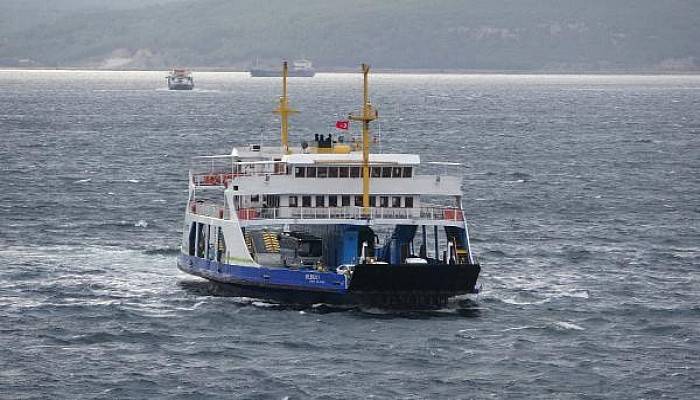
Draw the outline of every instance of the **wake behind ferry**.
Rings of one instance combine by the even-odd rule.
[[[284,62],[282,73],[283,90],[276,110],[281,122],[281,146],[265,147],[255,144],[232,150],[231,154],[195,157],[189,175],[189,194],[178,266],[184,272],[208,279],[215,289],[238,295],[295,303],[359,304],[391,308],[435,308],[444,306],[450,297],[475,293],[480,267],[471,249],[467,222],[462,205],[461,177],[442,174],[420,174],[422,163],[418,154],[371,154],[370,123],[379,116],[369,100],[368,87],[369,66],[363,64],[364,100],[360,113],[352,114],[344,124],[355,121],[361,124],[361,137],[346,140],[342,135],[319,135],[295,148],[288,144],[288,116],[297,112],[290,107],[287,92],[287,66]],[[432,168],[445,169],[454,163],[443,163]]]

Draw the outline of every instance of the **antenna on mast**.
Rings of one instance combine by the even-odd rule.
[[[369,201],[369,160],[370,140],[369,123],[378,118],[378,114],[369,101],[368,80],[368,76],[370,67],[366,64],[362,64],[363,78],[363,107],[360,115],[350,115],[349,119],[357,121],[362,121],[363,153],[363,161],[362,165],[363,171],[363,215],[370,216]]]
[[[288,116],[291,114],[298,113],[298,111],[291,108],[288,103],[287,88],[288,66],[287,61],[283,61],[283,93],[279,100],[279,106],[274,112],[280,115],[281,127],[281,145],[283,154],[290,154],[288,142]]]

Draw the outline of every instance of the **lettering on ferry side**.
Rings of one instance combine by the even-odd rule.
[[[305,273],[305,279],[310,282],[319,284],[323,283],[320,276],[316,274],[311,273],[307,273],[306,275]]]

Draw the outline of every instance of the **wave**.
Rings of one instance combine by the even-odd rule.
[[[527,173],[519,172],[515,172],[510,174],[509,175],[509,176],[520,181],[527,181],[532,180],[533,176]]]
[[[549,302],[553,299],[549,297],[543,299],[526,301],[517,299],[516,297],[505,297],[501,298],[495,297],[494,299],[503,303],[513,305],[541,305]]]
[[[585,330],[584,328],[578,325],[569,322],[561,321],[556,321],[552,324],[557,328],[565,330],[576,330],[578,331]]]
[[[149,255],[175,255],[179,254],[180,250],[179,246],[161,246],[163,247],[154,246],[143,250],[143,253]]]
[[[535,329],[543,329],[543,327],[542,326],[538,326],[526,325],[524,326],[519,326],[503,329],[504,332],[509,331],[532,330]]]

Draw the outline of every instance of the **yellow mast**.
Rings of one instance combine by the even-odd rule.
[[[370,214],[369,205],[369,189],[370,185],[369,178],[369,160],[370,140],[369,123],[378,118],[378,114],[373,108],[369,100],[368,83],[369,65],[365,64],[362,64],[363,78],[364,82],[363,95],[363,106],[361,115],[349,115],[350,120],[362,121],[363,149],[363,161],[362,165],[363,171],[363,214],[369,216]]]
[[[281,127],[281,145],[283,154],[290,154],[288,143],[288,115],[299,112],[289,107],[288,100],[287,89],[288,66],[287,61],[283,61],[283,93],[279,100],[279,106],[274,112],[280,115]]]

